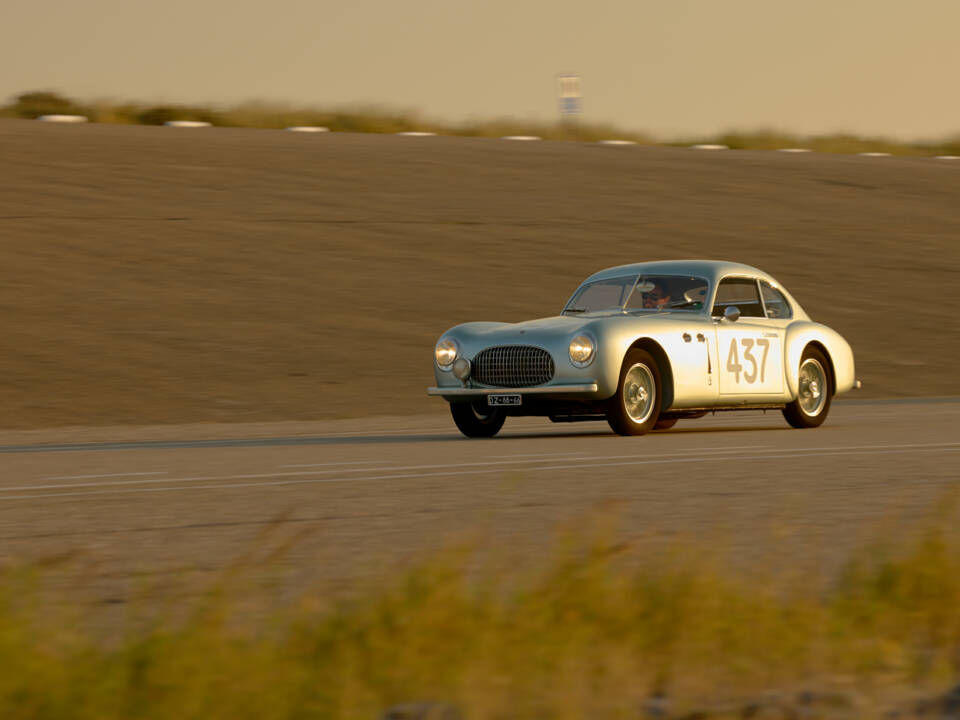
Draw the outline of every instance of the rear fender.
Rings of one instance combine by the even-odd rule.
[[[808,346],[818,347],[826,356],[830,366],[826,369],[831,373],[834,395],[852,390],[855,380],[855,369],[852,348],[840,334],[827,326],[809,321],[792,322],[787,328],[785,338],[785,351],[784,355],[785,373],[790,399],[796,399],[798,393],[800,364],[803,353]]]

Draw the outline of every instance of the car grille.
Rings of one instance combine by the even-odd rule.
[[[547,383],[553,378],[555,370],[553,359],[547,350],[531,346],[498,346],[485,349],[476,355],[473,365],[473,379],[482,384],[497,387],[529,387]]]

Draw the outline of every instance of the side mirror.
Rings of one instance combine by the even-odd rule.
[[[741,313],[738,307],[734,306],[727,306],[724,311],[723,318],[729,322],[735,322],[741,317]]]

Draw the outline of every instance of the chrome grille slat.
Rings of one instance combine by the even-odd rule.
[[[497,346],[485,349],[476,355],[473,364],[473,378],[481,384],[496,387],[532,387],[549,382],[554,376],[555,368],[553,360],[549,352],[540,347],[522,346]]]

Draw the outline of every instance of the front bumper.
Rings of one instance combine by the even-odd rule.
[[[482,397],[493,394],[549,395],[553,395],[565,397],[570,395],[591,394],[597,393],[598,387],[597,382],[576,384],[540,386],[517,388],[483,387],[427,387],[427,396],[460,397]]]

